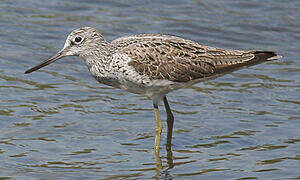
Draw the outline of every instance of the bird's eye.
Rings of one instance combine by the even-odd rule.
[[[74,40],[76,43],[80,43],[82,41],[82,37],[78,36],[77,37],[76,36]]]

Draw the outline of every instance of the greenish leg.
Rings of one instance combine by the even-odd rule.
[[[155,128],[156,132],[155,141],[155,152],[158,152],[159,153],[160,146],[160,142],[162,129],[162,125],[159,113],[158,105],[154,104],[155,116],[156,120],[156,124]]]
[[[162,168],[162,163],[159,152],[160,148],[160,142],[162,129],[162,125],[159,113],[158,105],[156,104],[154,104],[155,116],[156,122],[155,131],[156,129],[155,143],[155,147],[154,148],[155,150],[156,164],[157,165],[156,172],[158,178],[160,172]]]
[[[174,166],[173,161],[173,157],[171,148],[172,136],[174,120],[174,117],[172,113],[168,102],[166,96],[163,99],[163,100],[165,107],[167,115],[167,142],[166,146],[167,156],[167,161],[169,168],[173,168]]]

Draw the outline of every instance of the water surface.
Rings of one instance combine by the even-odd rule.
[[[207,45],[224,48],[248,50],[253,49],[274,50],[285,57],[281,60],[262,64],[235,72],[211,81],[197,84],[187,89],[183,89],[170,93],[168,97],[175,119],[172,147],[174,167],[167,162],[167,153],[164,147],[166,143],[166,116],[163,106],[160,106],[164,126],[163,133],[161,155],[163,168],[158,177],[176,179],[300,179],[300,132],[300,105],[299,81],[300,61],[300,1],[218,1],[199,0],[159,2],[155,1],[85,1],[81,0],[49,1],[4,1],[0,2],[0,179],[56,179],[62,177],[66,179],[149,179],[157,177],[156,171],[156,161],[153,150],[155,125],[152,101],[144,97],[113,88],[97,83],[90,75],[83,61],[76,57],[65,58],[35,73],[24,75],[25,70],[39,63],[59,50],[63,45],[66,37],[73,29],[87,25],[97,28],[108,41],[126,35],[142,33],[161,33],[177,35]]]

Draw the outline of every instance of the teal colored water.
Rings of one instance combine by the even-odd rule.
[[[0,179],[150,179],[154,178],[169,179],[300,179],[300,87],[300,1],[221,1],[197,0],[160,2],[156,1],[87,1],[80,0],[50,1],[5,1],[0,1]],[[172,149],[173,157],[173,168],[167,161],[167,153],[164,147],[166,143],[166,116],[163,106],[160,107],[164,126],[161,152],[163,168],[157,178],[154,151],[155,124],[151,101],[145,97],[133,94],[97,83],[89,73],[83,61],[76,57],[64,58],[32,74],[25,75],[24,71],[51,56],[63,46],[66,36],[74,29],[86,25],[96,28],[110,41],[121,36],[143,33],[157,33],[172,34],[196,41],[202,44],[224,48],[248,50],[252,49],[273,50],[284,56],[281,60],[262,64],[234,72],[217,79],[173,92],[167,96],[175,117]]]

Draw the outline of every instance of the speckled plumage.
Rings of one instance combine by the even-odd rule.
[[[92,52],[92,56],[86,55],[81,56],[85,59],[91,73],[99,82],[129,91],[135,93],[144,94],[150,97],[155,96],[162,97],[167,93],[173,90],[191,85],[201,81],[219,76],[227,72],[232,71],[241,67],[251,65],[265,61],[269,58],[276,56],[273,52],[259,51],[254,50],[248,51],[229,50],[200,45],[198,43],[178,37],[166,35],[154,34],[144,34],[119,38],[109,43],[105,41],[101,35],[99,35],[102,45],[93,48]],[[83,28],[73,34],[79,34],[85,31],[91,31],[96,34],[98,34],[96,30],[91,28]]]
[[[110,43],[106,41],[98,31],[90,27],[84,27],[75,30],[69,35],[63,48],[66,52],[64,56],[68,56],[73,55],[82,57],[85,61],[91,73],[99,82],[135,93],[151,96],[159,94],[162,96],[171,91],[180,88],[185,87],[204,80],[216,77],[230,71],[232,71],[241,67],[256,64],[267,60],[270,58],[276,59],[276,54],[272,52],[254,50],[250,51],[229,50],[206,46],[201,45],[195,42],[178,37],[158,34],[144,34],[118,38]],[[76,44],[75,39],[78,35],[82,38],[82,42]],[[31,72],[38,69],[31,68],[27,73]]]
[[[154,34],[147,34],[131,36],[119,38],[109,43],[103,37],[98,31],[90,27],[84,27],[75,30],[69,35],[62,50],[47,60],[25,72],[30,73],[39,69],[65,56],[79,56],[84,59],[91,74],[100,82],[114,87],[123,89],[133,93],[142,94],[152,98],[155,111],[157,137],[156,135],[155,146],[157,151],[159,146],[161,126],[158,109],[159,102],[163,100],[166,108],[167,114],[173,117],[166,98],[167,93],[176,89],[186,87],[198,82],[217,77],[226,73],[239,69],[239,68],[256,64],[269,60],[274,60],[280,58],[274,52],[268,51],[259,51],[255,50],[247,51],[229,50],[200,45],[198,43],[178,37],[166,35]],[[168,118],[168,125],[173,124],[173,120]]]
[[[249,51],[229,50],[201,45],[193,41],[173,36],[157,34],[146,34],[123,37],[117,39],[109,43],[103,37],[96,29],[89,27],[84,27],[75,30],[69,35],[63,49],[56,55],[60,58],[55,57],[50,61],[45,62],[25,72],[29,73],[51,63],[64,56],[79,56],[84,59],[91,73],[99,82],[135,93],[146,95],[155,99],[156,103],[169,92],[176,89],[186,87],[198,82],[217,77],[223,74],[245,66],[249,66],[269,60],[280,58],[273,52],[253,50]],[[75,42],[75,37],[81,37],[81,42]]]

